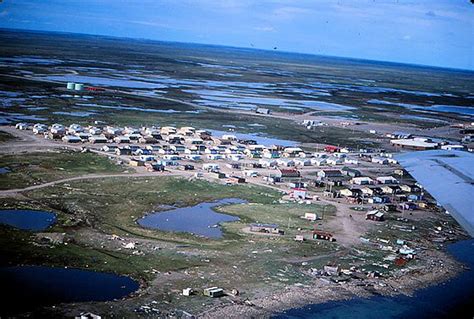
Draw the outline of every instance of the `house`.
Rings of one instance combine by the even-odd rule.
[[[267,115],[271,114],[271,110],[266,108],[256,108],[255,112],[259,114],[263,114]]]
[[[396,186],[390,186],[386,185],[381,187],[382,193],[387,194],[399,194],[401,191],[400,187]]]
[[[301,218],[311,221],[316,221],[318,219],[318,215],[315,213],[305,213],[305,215]]]
[[[372,196],[376,194],[376,193],[375,189],[367,187],[362,187],[364,188],[361,188],[362,193],[365,195],[367,195]]]
[[[220,160],[224,158],[224,156],[220,154],[206,154],[206,158],[210,160]]]
[[[38,135],[40,134],[44,134],[48,129],[48,128],[45,124],[41,124],[39,123],[34,125],[32,130],[34,134]]]
[[[377,177],[376,180],[379,184],[398,184],[398,180],[391,176],[379,176],[381,177]]]
[[[307,183],[302,182],[298,182],[294,181],[296,182],[290,182],[289,185],[290,188],[305,188],[307,187]]]
[[[277,166],[277,162],[276,160],[266,159],[259,159],[258,163],[262,165],[262,167],[275,167]]]
[[[374,181],[369,177],[356,177],[351,179],[350,183],[357,185],[370,185],[374,184]]]
[[[346,188],[339,191],[341,196],[350,197],[357,197],[362,195],[364,193],[359,189],[350,189]]]
[[[277,159],[277,165],[283,167],[294,167],[295,165],[295,161],[290,159]]]
[[[302,167],[307,166],[311,166],[312,164],[310,159],[306,159],[300,158],[302,159],[296,159],[294,160],[295,166],[299,166]]]
[[[148,171],[157,171],[161,172],[165,170],[165,166],[160,163],[151,163],[147,162],[149,163],[145,163],[145,167],[146,167]]]
[[[284,231],[279,229],[277,224],[268,224],[256,223],[252,223],[254,224],[250,224],[250,230],[251,232],[264,233],[276,234],[283,235],[284,233]]]
[[[204,164],[203,165],[203,170],[208,171],[218,171],[220,169],[218,164],[206,163]]]
[[[404,203],[400,203],[399,205],[399,209],[403,211],[404,210],[416,210],[417,208],[417,204],[416,204],[412,202],[406,202]]]
[[[341,170],[343,175],[348,176],[353,178],[356,177],[360,177],[362,175],[360,171],[347,167],[343,167]]]
[[[246,182],[245,178],[237,176],[232,176],[227,179],[227,180],[229,183],[234,184],[246,183]]]
[[[130,159],[129,164],[129,166],[136,167],[140,166],[144,166],[145,164],[145,162],[141,160],[137,159]]]
[[[321,178],[339,177],[343,177],[343,174],[341,170],[337,169],[324,169],[317,172],[317,176]]]
[[[155,156],[151,155],[140,155],[138,159],[143,162],[150,162],[155,160]]]
[[[326,161],[327,165],[340,165],[344,163],[344,160],[342,158],[334,157],[329,157],[331,158],[327,158]]]
[[[404,184],[405,185],[400,185],[400,189],[405,192],[409,193],[418,192],[420,191],[420,188],[418,186],[414,185],[410,185]]]
[[[16,129],[21,130],[26,130],[30,129],[31,125],[27,123],[17,123],[15,126]]]
[[[108,152],[115,152],[115,151],[118,147],[115,145],[106,145],[101,148],[101,151]]]
[[[396,131],[398,132],[388,133],[385,135],[389,138],[398,139],[408,139],[412,137],[413,136],[409,133],[404,132],[400,132]]]
[[[298,147],[289,147],[284,149],[283,154],[284,157],[296,157],[300,155],[300,153],[304,153],[302,149]]]
[[[311,163],[316,166],[323,166],[327,164],[327,162],[325,158],[311,158]]]
[[[306,239],[305,240],[304,235],[296,235],[295,237],[295,241],[300,242],[304,242]]]
[[[100,135],[102,133],[102,129],[95,127],[88,127],[87,132],[91,134],[92,135]]]
[[[53,124],[50,129],[50,132],[53,134],[61,135],[65,135],[66,131],[65,127],[63,125],[59,124]]]
[[[71,134],[81,133],[84,132],[84,128],[81,125],[77,124],[71,124],[68,129],[68,133]]]
[[[391,140],[391,144],[397,147],[399,147],[403,149],[422,150],[426,150],[435,149],[439,147],[439,143],[435,142],[434,143],[431,139],[425,138],[420,138],[416,137],[412,139],[397,139]]]
[[[244,156],[241,154],[228,154],[227,157],[229,160],[234,161],[238,161],[243,160]]]
[[[327,152],[332,153],[339,152],[340,150],[340,148],[336,146],[330,145],[326,145],[328,146],[325,146],[324,150]]]
[[[130,155],[132,154],[132,150],[130,148],[126,147],[119,147],[115,149],[116,156],[117,155]]]
[[[114,142],[119,144],[130,143],[130,138],[127,136],[117,136],[114,138]]]
[[[157,143],[158,141],[155,137],[151,136],[142,136],[138,138],[138,142],[144,144],[150,144]]]
[[[296,199],[306,199],[307,195],[307,190],[303,188],[295,188],[291,189],[291,196]]]
[[[359,165],[359,161],[357,159],[349,158],[345,158],[344,161],[345,164],[358,165]]]
[[[252,177],[256,177],[258,176],[258,172],[253,170],[244,170],[243,172],[244,176]]]
[[[324,240],[332,242],[335,242],[336,240],[331,233],[323,231],[315,230],[314,230],[312,234],[313,239]]]
[[[389,160],[387,158],[383,157],[372,157],[371,162],[374,163],[385,165],[389,164]]]
[[[298,170],[294,169],[278,169],[279,177],[284,178],[296,178],[300,177],[300,173]]]
[[[82,139],[80,137],[72,135],[67,135],[62,138],[62,139],[64,142],[71,143],[78,143],[82,142]]]
[[[109,126],[107,126],[104,131],[104,134],[108,135],[106,136],[114,137],[119,135],[123,132],[121,128],[117,128]]]
[[[380,211],[376,210],[372,210],[372,211],[367,212],[366,217],[367,220],[380,221],[384,221],[384,213]]]
[[[105,136],[101,136],[95,135],[88,138],[89,142],[95,144],[103,143],[107,143],[108,141],[108,140]]]
[[[211,287],[203,290],[203,294],[206,296],[208,296],[214,298],[220,297],[225,295],[223,289],[221,288],[215,287]]]
[[[323,267],[324,273],[325,275],[332,276],[339,276],[339,275],[341,272],[340,267],[338,266],[327,265]]]

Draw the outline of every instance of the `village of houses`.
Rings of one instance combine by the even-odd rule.
[[[33,134],[49,139],[68,144],[81,144],[82,151],[90,151],[105,154],[137,169],[152,172],[170,171],[220,181],[225,184],[249,183],[271,185],[286,193],[285,200],[311,203],[322,200],[350,205],[365,205],[372,208],[365,213],[367,221],[382,222],[385,214],[394,211],[404,211],[424,210],[436,207],[435,203],[423,194],[422,186],[417,184],[398,164],[392,153],[367,150],[356,150],[327,145],[318,152],[307,152],[299,147],[285,147],[277,145],[258,145],[255,140],[240,140],[231,132],[218,137],[212,136],[210,132],[189,127],[144,127],[139,129],[131,127],[95,126],[84,127],[75,123],[67,127],[58,123],[54,125],[19,123],[14,126],[20,130],[31,130]],[[420,149],[420,145],[430,143],[427,149],[432,149],[432,143],[394,133],[392,143],[397,144],[415,145],[414,149]],[[267,225],[255,224],[250,227],[250,231],[279,234],[284,232],[277,225],[271,224]],[[312,234],[328,240],[335,240],[332,234],[323,232]],[[308,212],[303,218],[314,221],[321,217]],[[297,240],[304,240],[304,236],[298,236]]]

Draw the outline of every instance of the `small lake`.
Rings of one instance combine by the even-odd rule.
[[[448,246],[448,251],[458,260],[468,265],[472,269],[463,272],[456,277],[446,282],[416,291],[412,297],[402,295],[393,297],[377,296],[366,298],[356,298],[345,301],[333,301],[325,303],[312,305],[303,308],[293,309],[277,315],[272,318],[302,318],[335,319],[340,318],[363,319],[396,318],[410,319],[429,318],[474,318],[474,269],[474,239],[454,243]]]
[[[4,224],[23,230],[37,231],[41,231],[46,229],[55,223],[56,219],[56,215],[53,213],[44,211],[26,210],[0,210],[0,224]]]
[[[225,222],[239,221],[238,217],[220,213],[213,210],[214,207],[225,205],[245,203],[246,201],[234,198],[228,198],[217,201],[201,203],[197,205],[189,207],[178,208],[166,211],[152,213],[138,220],[138,224],[144,227],[166,231],[177,232],[185,232],[209,238],[222,238],[222,231],[218,224]]]
[[[2,305],[0,309],[0,315],[11,315],[33,310],[38,307],[58,304],[68,302],[105,301],[123,298],[135,291],[139,288],[139,284],[130,278],[109,273],[104,273],[78,269],[68,268],[60,268],[40,266],[16,266],[0,268],[0,280],[4,292],[9,292],[2,297]]]
[[[5,174],[10,172],[10,169],[7,167],[0,167],[0,174]]]

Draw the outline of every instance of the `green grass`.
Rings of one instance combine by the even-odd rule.
[[[159,252],[142,256],[133,255],[128,251],[114,251],[84,246],[73,241],[66,244],[60,244],[53,246],[40,246],[35,243],[34,234],[30,232],[17,230],[6,226],[0,226],[1,233],[0,240],[0,249],[1,255],[0,264],[5,265],[14,264],[25,264],[59,266],[64,266],[96,270],[121,274],[128,275],[138,279],[152,279],[152,275],[150,271],[152,268],[161,271],[166,271],[186,268],[199,265],[199,261],[189,258],[185,258],[170,252]]]
[[[14,155],[4,155],[0,157],[0,167],[5,167],[9,169],[8,173],[2,175],[0,182],[0,189],[24,188],[25,187],[70,177],[96,173],[116,173],[123,172],[124,168],[114,163],[105,157],[90,153],[84,153],[69,151],[63,151],[61,152],[54,152],[34,153]]]
[[[15,138],[14,136],[9,133],[2,131],[0,131],[0,143],[2,143],[8,141],[9,141]]]

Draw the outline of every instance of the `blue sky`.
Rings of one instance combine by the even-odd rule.
[[[474,70],[474,7],[469,0],[251,0],[47,0],[3,0],[0,4],[0,27],[7,28],[60,31],[155,39],[160,40],[203,43],[269,49],[276,46],[279,50],[308,53],[450,67]]]

